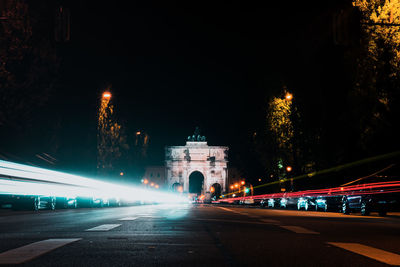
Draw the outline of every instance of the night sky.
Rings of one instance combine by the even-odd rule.
[[[329,16],[325,15],[340,4],[336,1],[319,1],[318,5],[310,2],[292,3],[269,2],[262,6],[254,6],[244,1],[236,1],[226,4],[199,2],[188,4],[175,3],[168,1],[163,4],[149,1],[130,1],[129,5],[122,1],[104,3],[97,1],[67,1],[63,4],[71,9],[71,38],[69,42],[56,44],[57,53],[61,60],[57,83],[47,102],[35,112],[35,124],[31,133],[25,133],[25,140],[15,140],[14,150],[18,156],[53,151],[61,168],[89,171],[95,170],[97,110],[102,91],[110,85],[116,114],[131,140],[137,130],[146,131],[150,137],[149,164],[162,164],[165,145],[183,145],[188,135],[192,134],[196,126],[200,127],[203,135],[207,136],[210,145],[226,145],[231,147],[233,165],[235,156],[246,143],[248,137],[265,118],[265,109],[268,97],[282,91],[283,85],[288,86],[296,96],[315,95],[313,90],[307,93],[307,83],[317,83],[318,75],[315,71],[324,66],[313,65],[313,59],[321,56],[315,48],[329,30]],[[315,33],[310,39],[310,32]]]

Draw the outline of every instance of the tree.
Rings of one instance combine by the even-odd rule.
[[[38,27],[38,17],[45,17],[42,9],[35,13],[31,11],[26,1],[20,0],[9,0],[0,20],[0,127],[4,129],[12,130],[21,128],[30,122],[31,113],[38,107],[45,103],[54,84],[59,64],[56,54],[55,48],[48,37],[48,32]]]
[[[278,98],[280,97],[273,97],[270,101],[268,105],[267,118],[267,129],[271,134],[273,142],[274,149],[276,153],[272,161],[274,162],[276,167],[273,169],[274,173],[278,176],[283,178],[285,175],[284,166],[293,164],[294,159],[293,156],[293,140],[294,132],[292,118],[292,101],[291,96],[286,91],[286,95],[291,97]]]
[[[119,173],[120,170],[116,169],[119,160],[125,151],[129,149],[127,142],[127,138],[120,124],[116,122],[114,111],[114,106],[111,102],[111,93],[107,91],[103,93],[103,95],[100,104],[98,118],[98,138],[97,150],[98,154],[97,163],[98,174],[105,175],[111,175]]]
[[[352,3],[361,11],[362,38],[361,43],[361,52],[358,61],[358,71],[356,74],[354,89],[350,92],[350,102],[353,107],[353,119],[358,128],[360,137],[359,142],[359,146],[365,151],[371,153],[384,152],[380,150],[393,149],[393,144],[389,144],[397,139],[398,132],[395,131],[396,117],[399,110],[398,106],[400,81],[399,79],[400,71],[400,0],[375,0],[369,1],[361,0],[357,0]]]

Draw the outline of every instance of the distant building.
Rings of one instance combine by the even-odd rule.
[[[149,166],[145,168],[144,174],[142,180],[147,179],[149,185],[154,182],[154,186],[158,184],[159,188],[165,188],[166,186],[166,182],[165,167],[163,166]]]
[[[222,194],[227,191],[227,184],[228,170],[227,166],[228,162],[228,147],[222,146],[208,146],[205,136],[196,135],[189,136],[185,146],[168,146],[165,150],[165,156],[166,176],[169,189],[186,193],[201,194],[206,195],[206,198],[212,196],[218,197]]]

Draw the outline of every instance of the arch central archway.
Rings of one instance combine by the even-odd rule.
[[[214,200],[218,200],[222,193],[222,188],[220,184],[218,183],[214,183],[211,187],[210,189],[211,193],[211,199]]]
[[[201,194],[203,190],[204,179],[204,175],[200,172],[199,171],[195,171],[191,173],[189,177],[189,193]]]

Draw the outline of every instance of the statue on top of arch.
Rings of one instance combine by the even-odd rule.
[[[206,141],[206,137],[205,136],[201,136],[200,133],[200,129],[201,128],[197,127],[196,128],[193,135],[192,136],[188,136],[187,141],[196,142],[204,142]]]

